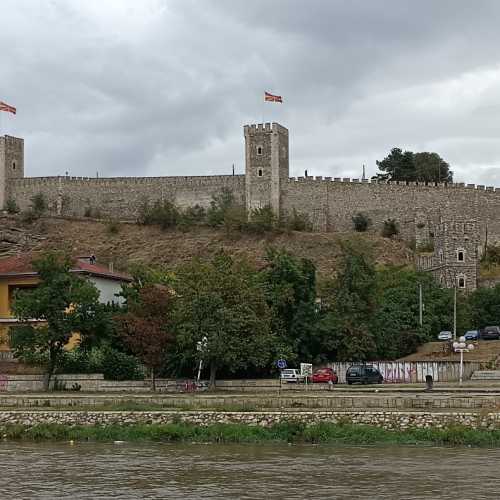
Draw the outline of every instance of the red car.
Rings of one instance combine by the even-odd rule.
[[[314,371],[312,377],[312,383],[327,383],[331,382],[334,384],[338,384],[338,377],[334,370],[330,368],[321,368]]]

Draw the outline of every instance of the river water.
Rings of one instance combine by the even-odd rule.
[[[65,443],[51,444],[3,442],[0,446],[0,499],[140,499],[328,499],[500,499],[500,450],[460,448],[414,447],[348,447],[301,445],[274,445],[126,444]]]

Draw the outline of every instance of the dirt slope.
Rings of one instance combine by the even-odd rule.
[[[0,257],[27,251],[39,251],[46,248],[67,249],[74,255],[87,255],[94,253],[101,263],[113,262],[116,269],[126,269],[130,263],[140,262],[172,266],[196,256],[209,257],[222,248],[234,255],[244,255],[257,264],[263,263],[266,250],[269,246],[285,248],[295,255],[309,258],[316,264],[321,275],[325,277],[331,274],[340,253],[339,240],[347,238],[357,245],[372,248],[377,264],[413,265],[413,255],[403,242],[384,238],[374,234],[345,233],[306,233],[299,232],[259,235],[237,234],[228,236],[225,231],[204,227],[196,227],[186,232],[178,230],[162,230],[156,227],[124,223],[119,224],[119,231],[115,234],[110,232],[108,223],[82,219],[43,218],[31,225],[23,225],[18,218],[0,215]]]
[[[416,353],[415,353],[400,359],[403,361],[460,361],[460,354],[452,352],[447,342],[429,342],[419,347]],[[492,340],[482,340],[478,342],[473,342],[474,346],[474,350],[464,354],[465,361],[475,361],[488,362],[499,359],[500,361],[500,341]]]

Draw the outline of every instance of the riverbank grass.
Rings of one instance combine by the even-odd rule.
[[[180,423],[160,424],[73,426],[57,424],[42,424],[29,427],[20,425],[5,425],[0,427],[3,438],[7,440],[51,441],[125,441],[220,443],[305,443],[355,445],[434,445],[449,446],[500,447],[500,430],[490,430],[472,429],[461,426],[456,426],[440,429],[414,429],[391,431],[371,426],[363,425],[323,423],[307,426],[301,423],[289,422],[266,427],[238,424],[219,424],[204,426]]]

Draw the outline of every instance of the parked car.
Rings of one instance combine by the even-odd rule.
[[[304,376],[301,373],[299,369],[283,369],[280,374],[280,378],[282,381],[289,382],[301,382],[304,380]]]
[[[329,383],[338,384],[338,377],[335,371],[331,368],[321,368],[314,371],[311,380],[314,383]]]
[[[356,383],[364,384],[375,383],[379,383],[379,384],[383,382],[383,377],[378,369],[371,365],[363,365],[353,365],[349,367],[346,373],[346,380],[349,385]]]
[[[485,326],[487,327],[483,328],[480,334],[480,338],[486,340],[496,340],[500,339],[500,327],[498,326]]]
[[[438,335],[438,340],[443,341],[448,341],[453,339],[453,336],[452,332],[448,331],[441,331]]]
[[[466,341],[475,340],[479,340],[480,335],[478,330],[470,330],[466,332],[465,332],[464,336]]]

